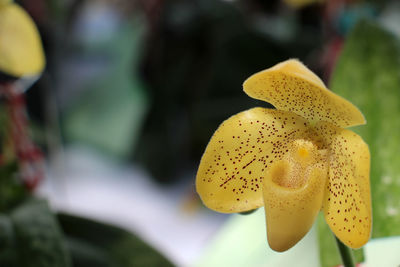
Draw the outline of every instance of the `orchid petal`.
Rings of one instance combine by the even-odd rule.
[[[272,249],[280,252],[288,250],[304,237],[312,226],[321,208],[327,174],[326,150],[322,152],[318,151],[315,145],[308,141],[301,140],[297,140],[293,143],[300,143],[300,146],[292,145],[289,149],[289,153],[281,160],[274,163],[268,170],[265,178],[263,182],[263,193],[267,226],[267,235],[269,244]]]
[[[263,198],[261,188],[265,170],[274,162],[281,159],[286,152],[291,141],[301,138],[306,139],[311,135],[309,126],[303,118],[291,112],[260,108],[253,108],[233,116],[222,123],[212,137],[201,160],[196,179],[196,188],[203,202],[207,207],[216,211],[229,213],[246,211],[257,208],[263,205]]]
[[[9,4],[12,0],[0,0],[0,8],[5,5]]]
[[[369,175],[370,169],[370,156],[368,145],[363,141],[361,137],[351,131],[339,128],[329,123],[322,122],[316,125],[315,129],[323,139],[330,151],[329,168],[329,173],[327,185],[325,191],[323,206],[324,215],[327,223],[335,234],[343,243],[352,248],[358,248],[362,246],[369,240],[372,226],[372,218]]]
[[[263,71],[257,73],[248,78],[243,85],[244,90],[250,97],[268,102],[280,110],[291,111],[307,119],[313,124],[319,121],[327,121],[341,127],[347,127],[356,125],[365,124],[365,119],[361,112],[350,102],[328,90],[320,79],[311,71],[299,61],[292,59],[283,62]]]
[[[29,75],[37,75],[43,70],[45,63],[45,59],[38,31],[32,20],[24,10],[16,4],[11,3],[0,7],[0,71],[13,76],[19,77]]]

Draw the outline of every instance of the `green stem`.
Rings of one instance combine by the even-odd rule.
[[[335,236],[335,237],[340,254],[342,259],[343,265],[345,267],[355,267],[354,257],[353,253],[351,249],[345,245]]]

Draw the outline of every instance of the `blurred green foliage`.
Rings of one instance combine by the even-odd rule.
[[[137,136],[140,132],[143,120],[148,104],[148,98],[143,83],[138,75],[137,66],[142,54],[143,38],[145,27],[142,19],[132,19],[132,21],[124,21],[123,25],[113,33],[112,37],[106,41],[84,46],[73,53],[83,57],[90,55],[94,58],[101,58],[105,56],[110,58],[107,71],[103,75],[99,75],[84,84],[85,90],[76,101],[69,106],[63,115],[62,125],[67,141],[81,144],[92,145],[102,152],[120,159],[130,155],[136,144]],[[74,64],[83,63],[79,61]]]
[[[27,190],[18,179],[16,179],[15,175],[18,169],[17,162],[12,162],[7,164],[0,167],[0,213],[8,210],[20,203],[29,195]]]
[[[359,107],[365,116],[368,124],[353,128],[369,145],[371,156],[371,185],[373,216],[373,225],[372,238],[400,235],[400,229],[396,226],[400,224],[400,156],[399,152],[400,144],[400,122],[398,118],[400,114],[400,41],[375,22],[364,20],[357,24],[349,36],[337,64],[330,84],[330,88]],[[328,242],[330,231],[325,224],[320,223],[320,237],[323,266],[331,266],[339,264],[338,256],[334,249],[334,242]]]
[[[126,267],[143,266],[173,266],[168,260],[140,239],[124,230],[113,226],[91,220],[65,214],[59,214],[58,218],[64,231],[67,236],[67,243],[72,256],[73,266],[78,267],[96,266],[97,267],[118,267],[122,266]]]
[[[71,266],[70,261],[69,254],[65,246],[60,228],[54,215],[50,210],[45,200],[30,199],[7,213],[0,213],[0,266],[14,267],[18,267],[22,266],[27,267],[67,267]]]

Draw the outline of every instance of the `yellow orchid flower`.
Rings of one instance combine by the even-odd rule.
[[[0,7],[7,4],[11,2],[11,0],[0,0]]]
[[[325,1],[323,0],[284,0],[285,3],[289,6],[293,8],[302,8],[307,6],[310,5],[318,3],[322,3]]]
[[[16,4],[12,3],[8,0],[0,0],[0,71],[12,76],[18,77],[27,76],[35,76],[41,73],[45,64],[45,60],[42,45],[38,31],[34,23],[25,10]]]
[[[343,127],[365,124],[365,120],[361,112],[351,103],[328,90],[320,79],[298,60],[291,59],[253,75],[243,83],[244,90],[250,97],[271,103],[277,109],[254,108],[232,116],[221,124],[212,137],[201,160],[196,179],[196,188],[202,200],[207,207],[216,211],[226,213],[243,212],[265,206],[268,243],[274,251],[284,251],[295,245],[310,229],[319,211],[323,211],[326,221],[335,235],[345,244],[352,248],[359,248],[369,240],[372,222],[369,175],[370,163],[369,149],[360,136]]]

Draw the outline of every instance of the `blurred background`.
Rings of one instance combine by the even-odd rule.
[[[374,238],[398,235],[400,198],[396,196],[400,191],[399,156],[392,156],[389,163],[381,158],[375,165],[374,156],[390,157],[379,154],[381,146],[400,149],[395,116],[400,110],[400,63],[397,40],[400,33],[400,6],[398,1],[315,0],[31,0],[15,1],[29,13],[40,31],[47,62],[45,70],[37,81],[25,94],[31,137],[44,154],[45,173],[41,182],[35,185],[34,194],[48,200],[52,210],[58,214],[63,234],[67,236],[74,266],[295,266],[335,266],[336,252],[318,243],[320,230],[315,229],[287,255],[270,252],[265,240],[264,216],[260,211],[248,216],[219,214],[205,209],[195,191],[195,176],[201,156],[211,136],[221,122],[232,115],[255,106],[272,107],[267,104],[247,97],[242,90],[242,82],[252,74],[289,58],[299,58],[336,91],[358,105],[368,118],[390,97],[391,103],[376,121],[364,131],[356,129],[370,143],[373,160],[373,178],[378,186],[373,188],[374,216],[388,223],[381,227],[378,219],[374,223]],[[127,232],[145,244],[113,248],[125,255],[143,255],[141,262],[110,264],[101,261],[109,248],[94,237],[105,235],[100,226],[112,225]],[[386,251],[386,264],[372,265],[377,256],[369,256],[367,247],[360,257],[371,266],[394,266],[400,263],[400,257]],[[96,248],[90,247],[79,238],[89,231]],[[386,129],[393,138],[385,142],[378,129]],[[376,71],[361,72],[367,61]],[[154,255],[144,256],[150,248],[162,258],[155,260]],[[99,228],[89,226],[89,220],[99,222]],[[303,263],[299,258],[304,252],[310,256]],[[358,35],[354,28],[363,21]],[[387,246],[377,243],[381,250],[387,251]],[[388,193],[380,184],[394,190]],[[79,225],[86,225],[87,231],[80,230]],[[390,90],[382,96],[378,90]],[[346,48],[348,57],[340,56]],[[378,167],[383,161],[389,166]],[[334,72],[336,65],[343,68]],[[383,45],[393,43],[388,49]],[[104,238],[104,244],[112,242]]]

